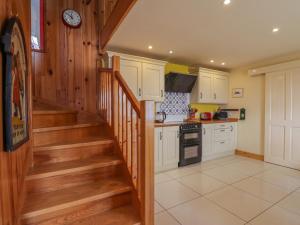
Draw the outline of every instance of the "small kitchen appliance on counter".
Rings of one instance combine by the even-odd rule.
[[[219,108],[215,114],[214,115],[213,119],[216,120],[227,120],[228,118],[228,112],[224,111],[223,111]]]
[[[200,119],[203,120],[212,120],[212,113],[210,112],[204,112],[200,114]]]
[[[164,121],[165,121],[167,116],[165,112],[157,112],[155,118],[155,122],[158,123],[164,123]]]

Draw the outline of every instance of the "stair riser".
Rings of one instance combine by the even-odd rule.
[[[38,146],[45,145],[54,144],[58,142],[69,141],[75,141],[81,138],[87,138],[91,136],[101,135],[106,133],[107,131],[104,126],[100,126],[79,127],[74,128],[70,129],[57,130],[53,131],[38,132],[34,132],[34,146]]]
[[[73,148],[63,149],[59,149],[43,151],[34,151],[34,165],[43,165],[47,164],[64,162],[77,160],[91,158],[94,156],[105,155],[114,153],[113,152],[113,145],[112,143],[110,144],[102,144],[90,146],[86,146]]]
[[[126,205],[131,203],[132,197],[131,191],[123,194],[118,195],[102,200],[93,202],[79,206],[74,207],[50,213],[40,216],[38,216],[28,219],[22,221],[22,225],[71,225],[80,219],[98,214],[112,209]],[[101,224],[101,221],[98,222]]]
[[[33,118],[33,128],[37,128],[52,127],[70,125],[75,124],[77,119],[77,113],[63,113],[61,114],[44,114],[34,115]]]
[[[37,179],[31,180],[27,180],[26,182],[28,194],[36,193],[40,193],[52,191],[56,191],[61,189],[73,187],[83,185],[94,182],[101,179],[115,176],[121,174],[121,165],[113,165],[105,167],[101,168],[93,169],[87,171],[75,172],[68,174],[51,177]]]

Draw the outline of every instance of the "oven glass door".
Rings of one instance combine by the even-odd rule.
[[[181,145],[180,150],[180,161],[179,166],[183,166],[188,165],[194,163],[200,162],[202,158],[202,151],[201,144],[194,144],[190,145]]]
[[[199,143],[201,140],[202,136],[202,132],[200,131],[193,131],[189,132],[185,132],[183,133],[181,138],[182,142],[187,144],[192,143]]]

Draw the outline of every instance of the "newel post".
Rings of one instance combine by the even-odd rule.
[[[141,180],[142,187],[141,194],[141,213],[143,221],[143,225],[154,225],[154,101],[141,101],[140,110],[141,108],[141,151],[140,158]]]
[[[112,59],[112,68],[111,87],[111,121],[111,126],[113,131],[113,135],[116,136],[116,134],[118,123],[117,124],[118,118],[118,114],[117,114],[119,107],[117,99],[119,93],[118,92],[118,83],[115,77],[115,73],[120,71],[120,57],[118,56],[113,56]]]

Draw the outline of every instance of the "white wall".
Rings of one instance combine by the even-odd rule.
[[[240,121],[238,127],[238,149],[240,150],[257,154],[264,154],[264,119],[265,83],[265,76],[260,76],[250,77],[247,72],[247,69],[241,69],[232,71],[229,80],[229,84],[230,96],[228,108],[246,108],[246,121]],[[244,98],[232,98],[232,92],[231,94],[233,88],[244,88]]]

